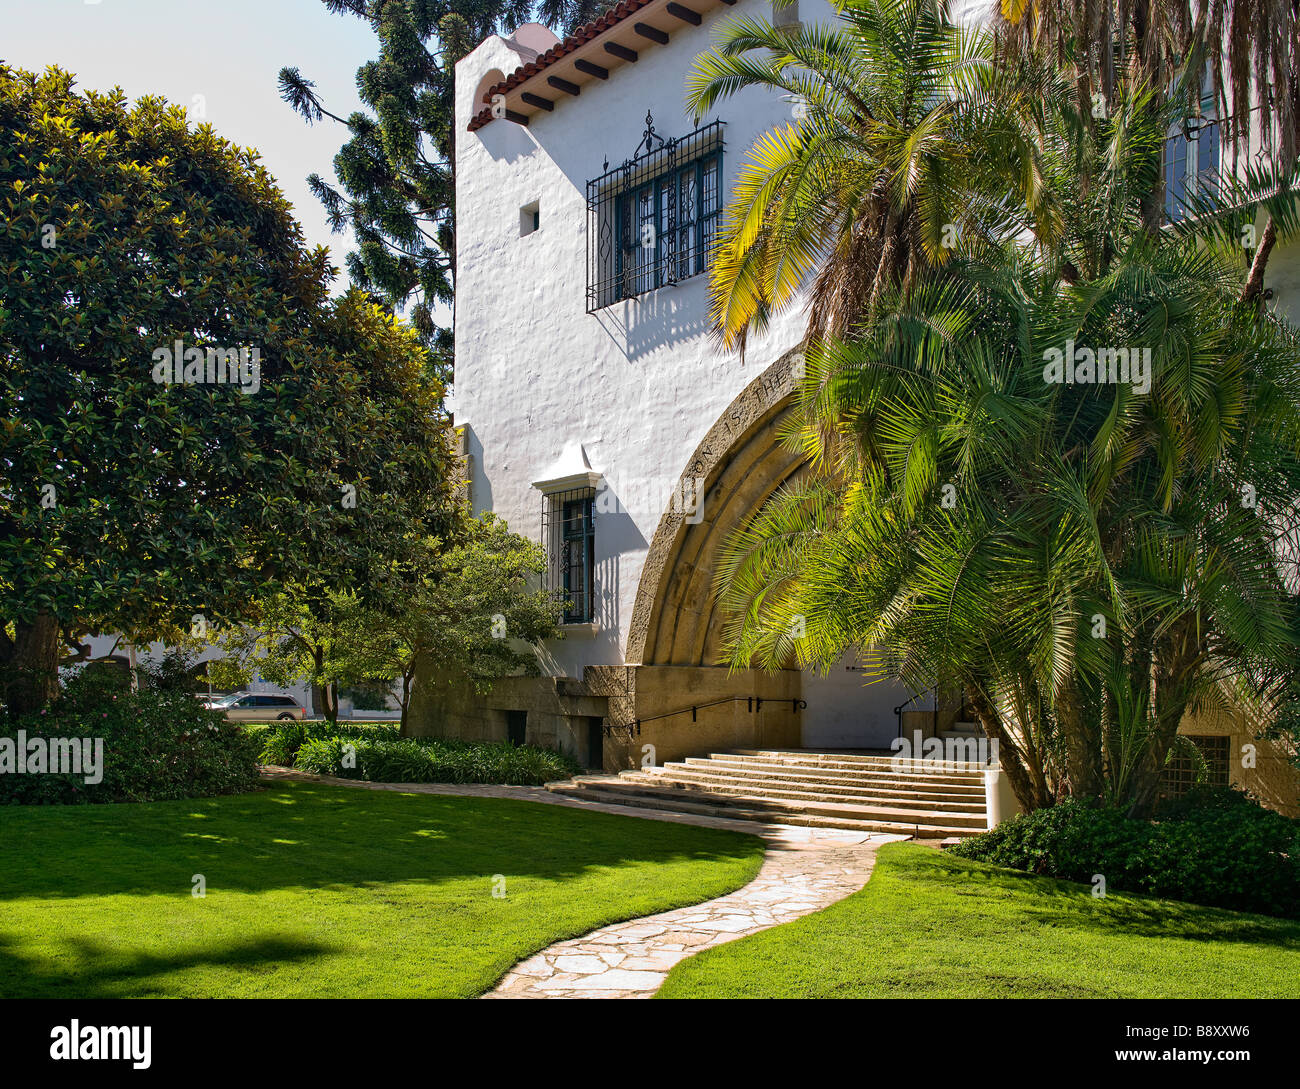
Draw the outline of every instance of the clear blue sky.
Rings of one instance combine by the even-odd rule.
[[[226,139],[257,150],[291,203],[311,245],[328,245],[340,274],[335,290],[344,286],[343,260],[351,245],[348,235],[331,235],[319,202],[309,192],[304,179],[316,171],[333,184],[332,161],[347,131],[327,118],[311,127],[279,99],[276,76],[281,66],[297,66],[305,77],[315,81],[326,108],[344,117],[360,106],[355,87],[356,67],[377,55],[377,43],[367,24],[354,17],[332,15],[316,0],[0,0],[0,58],[10,65],[33,70],[55,64],[74,73],[83,87],[105,90],[118,85],[132,99],[156,93],[195,112],[195,95],[201,95],[207,121]]]

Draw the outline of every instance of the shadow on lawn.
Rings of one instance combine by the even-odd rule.
[[[291,888],[354,887],[395,882],[438,882],[490,875],[564,880],[596,869],[632,863],[744,858],[762,850],[757,839],[717,830],[512,800],[397,793],[303,783],[282,783],[254,794],[130,805],[47,807],[0,807],[0,900],[29,897],[64,898],[110,894],[188,893],[192,874],[202,873],[228,891],[253,892]]]
[[[1111,888],[1106,897],[1094,897],[1091,886],[999,867],[954,856],[937,855],[932,858],[914,861],[894,875],[910,884],[938,886],[936,890],[960,897],[988,898],[991,902],[1023,899],[1023,908],[1037,924],[1147,937],[1163,937],[1189,941],[1259,943],[1300,950],[1300,922],[1158,898]]]
[[[72,966],[63,955],[55,963],[39,958],[26,958],[17,950],[18,939],[0,932],[0,999],[27,997],[60,997],[62,993],[80,999],[148,996],[149,988],[140,981],[200,965],[257,968],[267,964],[303,963],[337,950],[319,943],[273,938],[246,941],[163,956],[123,952],[82,937],[65,938],[66,952],[76,959]]]

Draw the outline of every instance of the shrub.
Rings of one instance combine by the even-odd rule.
[[[243,733],[255,743],[259,755],[268,735],[270,728],[269,724],[249,723],[240,723],[239,727]]]
[[[20,730],[29,738],[79,738],[85,746],[102,740],[102,779],[87,784],[85,774],[0,774],[0,804],[63,804],[150,801],[242,792],[257,785],[257,741],[217,712],[206,710],[184,690],[145,688],[132,694],[127,677],[106,671],[90,671],[70,679],[58,701],[45,711],[24,716],[4,715],[0,720],[0,736],[17,742]]]
[[[509,785],[538,785],[556,779],[569,778],[580,770],[576,762],[556,751],[530,746],[516,747],[507,743],[472,742],[449,739],[400,738],[390,726],[342,726],[331,730],[324,724],[294,724],[275,731],[285,736],[268,740],[262,754],[266,763],[268,755],[282,756],[292,749],[296,768],[312,773],[382,782],[433,783],[485,783]],[[352,746],[352,766],[343,765],[348,744]]]
[[[297,755],[302,745],[310,740],[334,737],[350,739],[397,736],[397,724],[362,724],[318,722],[290,722],[276,725],[264,734],[260,760],[264,764],[271,764],[289,767],[296,766]]]
[[[1206,905],[1294,918],[1300,917],[1300,822],[1265,808],[1237,790],[1201,790],[1159,808],[1155,820],[1132,819],[1119,810],[1073,800],[1017,817],[952,849],[961,856],[1062,879],[1091,882],[1094,874],[1103,874],[1110,890],[1147,894]]]

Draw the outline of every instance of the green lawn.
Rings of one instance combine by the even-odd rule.
[[[865,889],[823,911],[687,959],[674,969],[657,998],[1133,997],[1300,997],[1300,923],[1117,893],[1094,900],[1090,886],[1052,880],[957,858],[920,845],[900,843],[883,847],[871,879]]]
[[[177,802],[73,807],[0,807],[0,997],[227,996],[231,997],[342,996],[449,997],[481,994],[520,959],[552,943],[607,923],[707,900],[748,883],[761,864],[762,842],[748,835],[533,803],[407,794],[286,782],[253,794]],[[206,898],[190,895],[195,873],[206,877]],[[493,897],[494,875],[504,875],[506,897]]]

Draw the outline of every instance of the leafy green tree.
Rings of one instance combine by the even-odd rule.
[[[593,21],[613,6],[603,0],[538,0],[536,18],[557,31],[561,36],[573,33],[586,24]]]
[[[469,520],[452,545],[429,539],[423,563],[417,566],[417,579],[396,610],[370,614],[365,625],[368,636],[356,655],[357,671],[373,677],[392,677],[399,680],[403,730],[414,684],[468,685],[476,692],[487,692],[493,681],[508,675],[538,672],[534,645],[559,635],[560,607],[551,594],[538,585],[548,563],[543,550],[535,542],[509,531],[506,523],[489,512]]]
[[[530,646],[559,634],[559,605],[537,582],[547,563],[539,545],[509,531],[505,523],[489,513],[458,527],[453,540],[426,539],[404,569],[405,589],[384,607],[374,607],[353,591],[313,591],[299,586],[258,606],[255,621],[222,637],[227,660],[211,663],[208,674],[230,686],[245,686],[255,672],[280,686],[309,681],[327,719],[337,720],[337,688],[397,681],[403,728],[417,676],[428,678],[425,683],[464,684],[485,692],[498,677],[538,669]]]
[[[225,656],[208,663],[208,677],[221,688],[246,688],[256,674],[277,687],[290,687],[302,682],[311,685],[313,709],[332,722],[338,721],[338,687],[365,683],[376,676],[359,663],[366,643],[365,621],[367,613],[355,591],[313,587],[291,586],[249,608],[246,623],[221,634],[218,641]]]
[[[330,300],[327,252],[307,250],[288,205],[252,152],[235,147],[156,97],[129,104],[122,93],[78,92],[70,75],[53,68],[40,75],[0,66],[0,564],[0,655],[5,703],[13,710],[35,709],[56,695],[59,656],[90,632],[119,630],[138,643],[171,626],[202,630],[239,618],[246,603],[291,582],[323,578],[383,596],[382,580],[368,578],[414,537],[447,528],[450,459],[439,387],[423,378],[428,355],[413,334],[355,292]],[[178,343],[199,359],[187,380],[162,367]],[[229,353],[243,353],[238,376],[224,383],[205,380]]]

